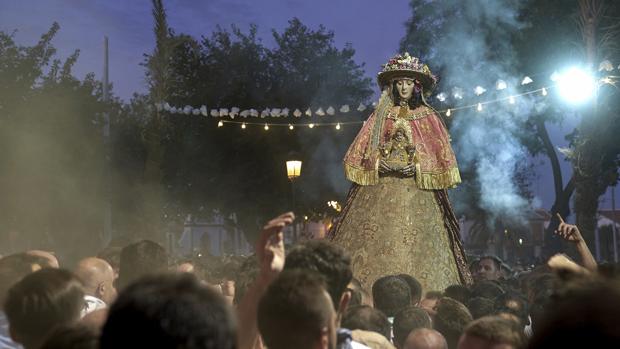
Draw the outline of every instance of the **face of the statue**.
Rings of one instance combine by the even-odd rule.
[[[404,100],[409,100],[412,96],[414,89],[415,84],[414,80],[410,79],[399,79],[401,80],[397,80],[396,85],[400,98]]]

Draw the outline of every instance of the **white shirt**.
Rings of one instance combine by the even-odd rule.
[[[88,295],[84,295],[84,300],[85,302],[84,307],[81,312],[81,316],[82,318],[89,313],[93,312],[93,311],[106,308],[106,303],[100,299],[96,297]]]

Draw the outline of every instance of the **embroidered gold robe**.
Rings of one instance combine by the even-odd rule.
[[[344,161],[346,177],[354,183],[338,220],[333,226],[329,234],[331,240],[351,253],[354,275],[368,291],[376,279],[385,275],[407,273],[419,280],[425,291],[435,290],[442,291],[448,286],[454,284],[470,284],[472,280],[466,262],[459,235],[459,227],[449,202],[446,189],[456,186],[461,180],[455,157],[451,147],[448,133],[442,121],[432,108],[423,105],[411,111],[406,107],[393,107],[382,121],[374,114],[367,120],[347,152]],[[405,124],[407,136],[415,149],[414,158],[416,173],[414,177],[404,177],[395,173],[380,175],[378,169],[384,147],[391,139],[397,125],[402,128]]]

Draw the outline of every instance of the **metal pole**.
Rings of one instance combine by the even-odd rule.
[[[617,232],[615,218],[616,214],[615,201],[615,184],[611,189],[611,195],[612,201],[611,199],[612,207],[612,213],[611,217],[612,223],[612,229],[614,249],[614,260],[617,264],[618,260],[618,249],[617,236]]]
[[[104,164],[103,172],[104,218],[103,230],[104,244],[106,245],[112,240],[112,215],[109,174],[110,162],[110,117],[107,111],[107,104],[109,101],[109,60],[108,37],[104,35],[104,61],[103,84],[103,102],[106,104],[103,116],[104,120],[103,129]]]

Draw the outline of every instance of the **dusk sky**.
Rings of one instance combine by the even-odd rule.
[[[335,32],[336,45],[340,47],[349,42],[357,51],[355,59],[358,63],[365,63],[367,76],[374,77],[380,65],[397,51],[399,42],[405,32],[404,24],[410,16],[409,0],[380,1],[376,0],[315,0],[311,1],[291,0],[165,0],[170,26],[178,33],[186,33],[195,37],[208,36],[218,24],[228,29],[232,23],[246,31],[250,23],[258,25],[259,35],[268,47],[272,44],[270,29],[283,30],[291,18],[296,17],[315,30],[320,24]],[[15,37],[19,44],[32,45],[56,20],[62,28],[52,43],[58,49],[60,57],[67,57],[75,48],[82,51],[75,68],[76,75],[81,78],[88,72],[94,72],[100,79],[103,68],[103,36],[108,35],[110,42],[110,79],[114,86],[114,93],[127,101],[133,92],[145,92],[144,71],[140,64],[143,60],[143,54],[151,52],[155,43],[152,29],[151,0],[0,0],[0,30],[10,32],[17,30]],[[543,208],[550,209],[553,197],[549,165],[536,162],[539,179],[533,183],[532,188],[541,200]],[[562,135],[568,132],[575,124],[574,120],[566,122],[562,127],[551,127],[551,133],[557,146],[567,146]],[[610,207],[609,192],[602,199],[602,208]],[[565,180],[569,177],[569,166],[564,162]]]

